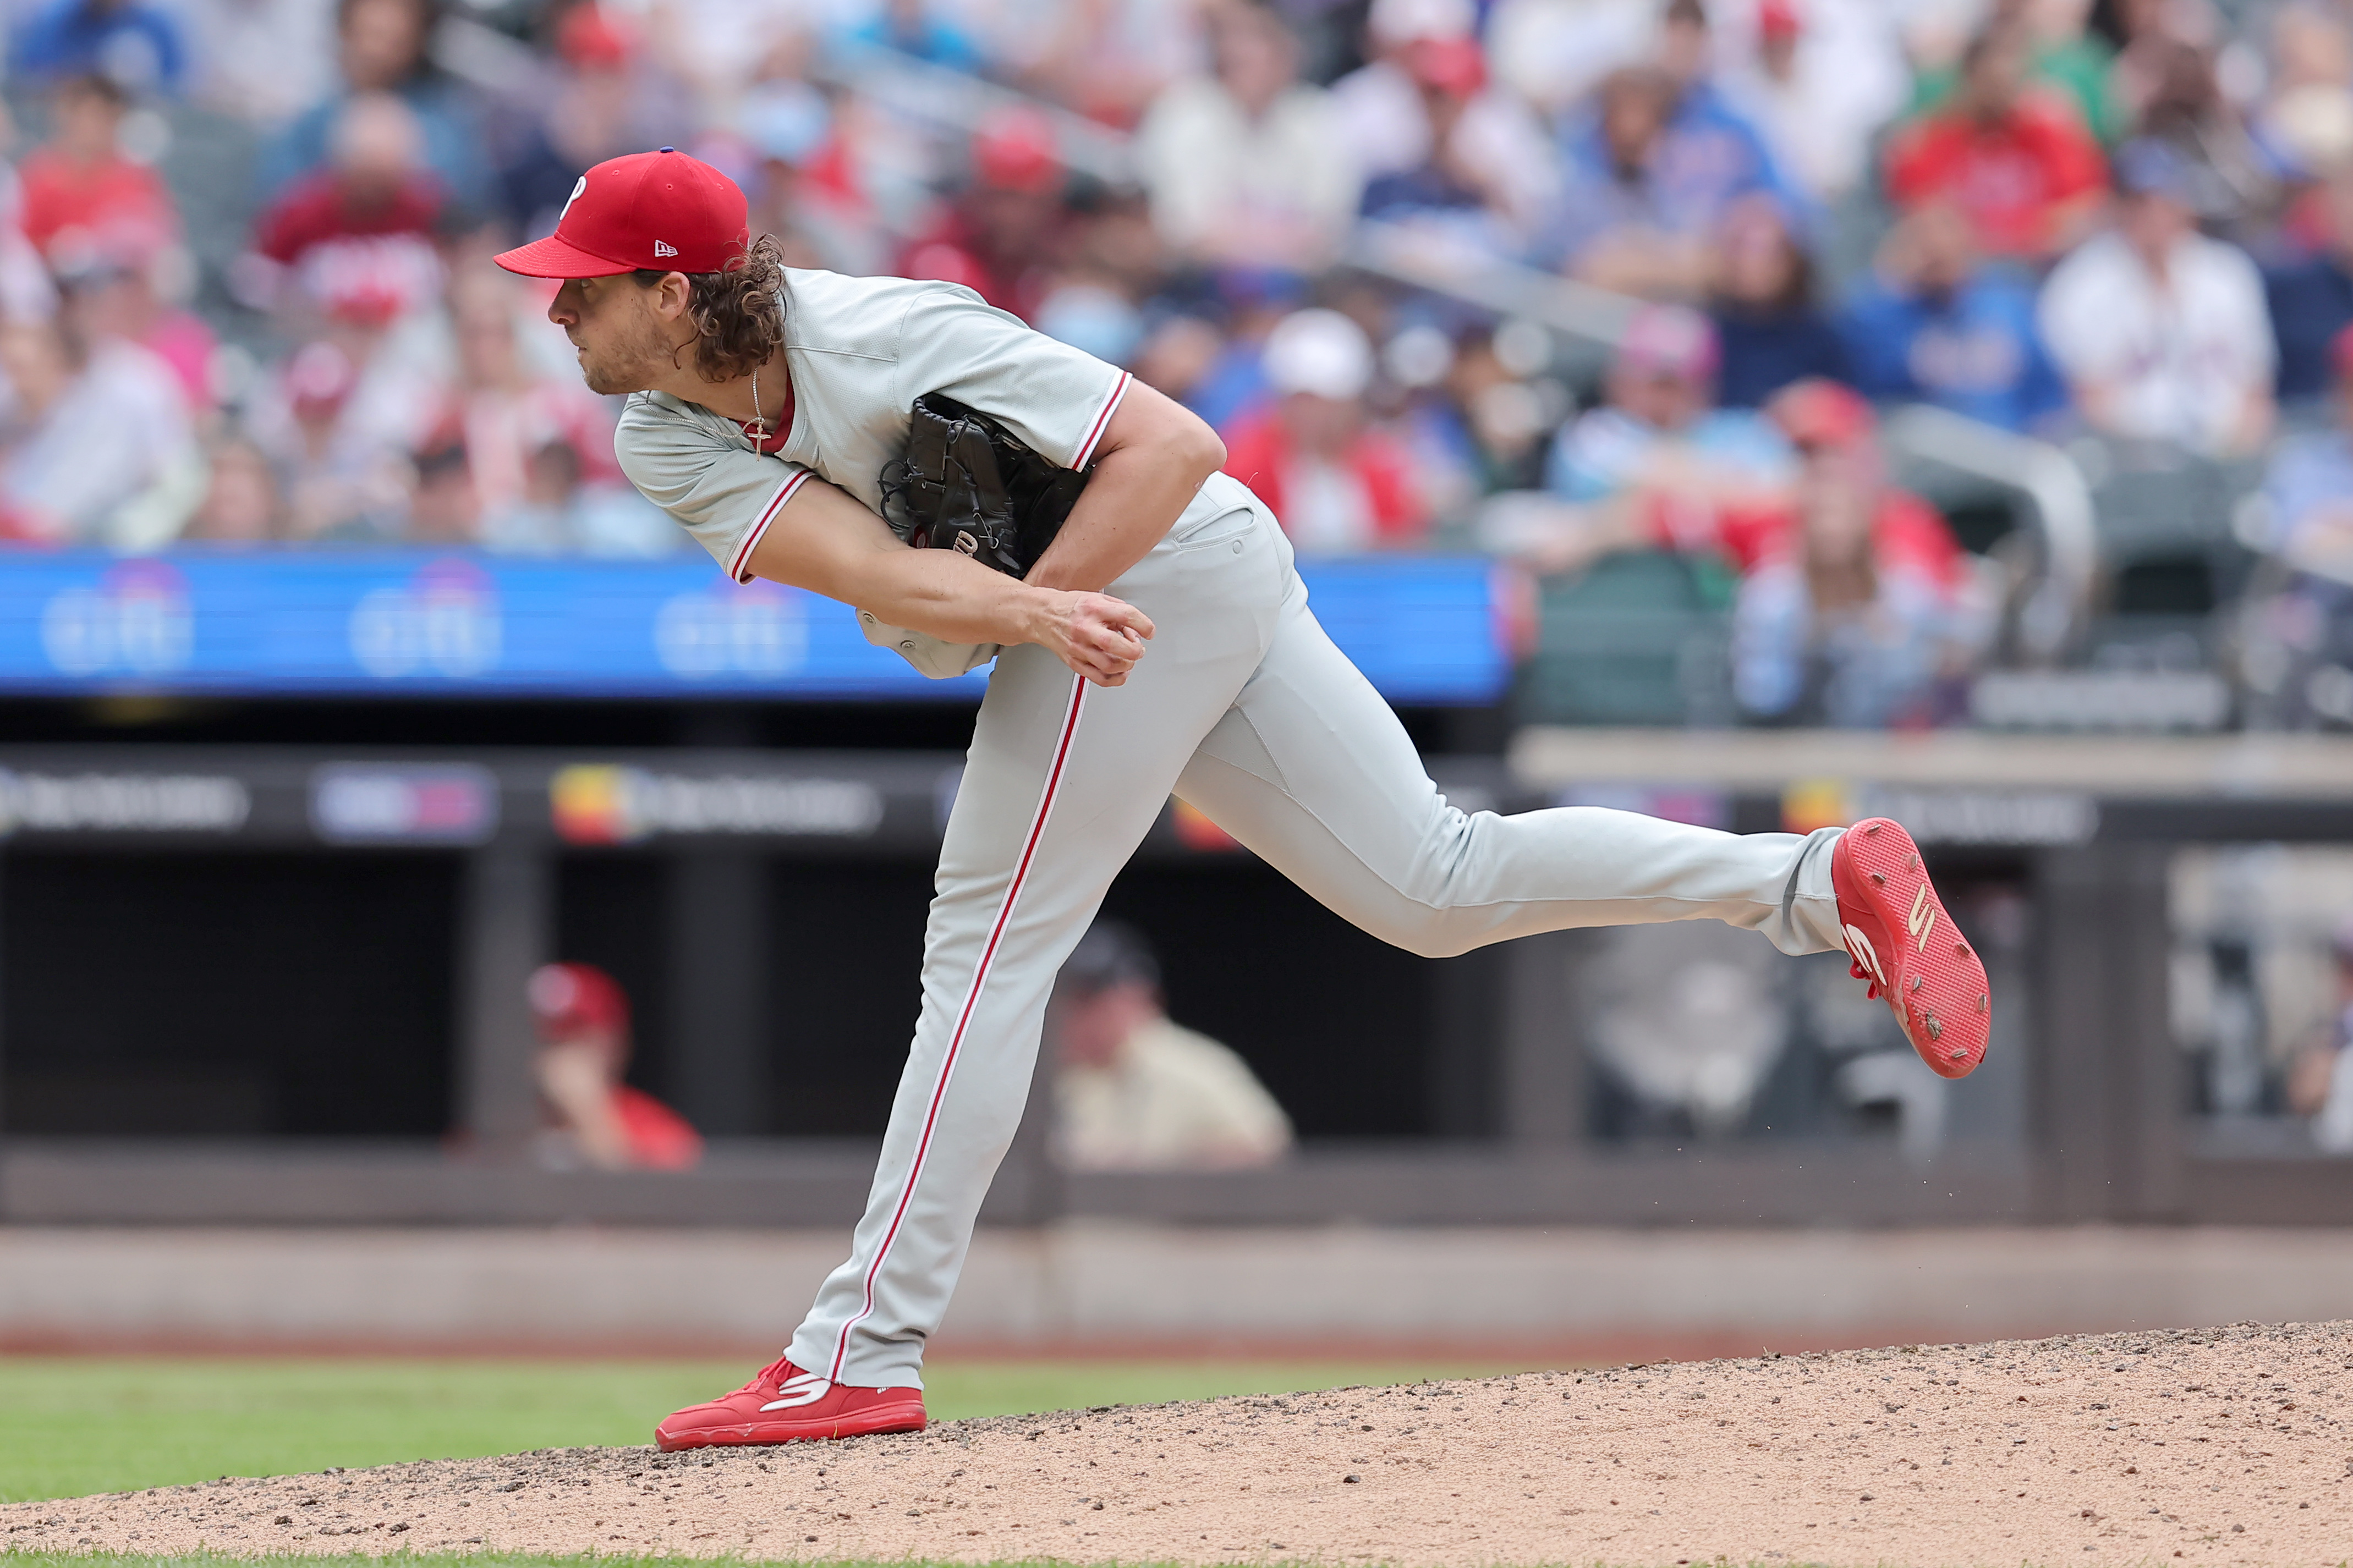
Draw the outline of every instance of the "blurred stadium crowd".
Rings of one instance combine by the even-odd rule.
[[[668,552],[683,538],[620,481],[609,450],[614,409],[583,390],[541,295],[486,258],[551,226],[586,166],[617,153],[676,143],[728,170],[797,265],[949,279],[1141,376],[1203,414],[1305,551],[1485,550],[1518,566],[1525,647],[1558,673],[1525,710],[1556,718],[1927,725],[1968,718],[1972,672],[2029,657],[2017,622],[2048,552],[1998,487],[1933,507],[1905,489],[1879,436],[1890,405],[1921,404],[2063,448],[2095,496],[2104,570],[2076,662],[2229,682],[2232,711],[2265,725],[2353,725],[2353,5],[2328,0],[19,0],[8,37],[9,163],[0,215],[0,535],[30,547],[405,543],[512,552]],[[1443,274],[1567,279],[1615,310],[1606,352],[1443,282]],[[1638,608],[1664,628],[1651,669],[1596,685],[1599,655],[1630,656]],[[1414,289],[1365,262],[1369,239],[1403,237],[1441,286]]]

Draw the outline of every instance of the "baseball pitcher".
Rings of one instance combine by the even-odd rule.
[[[1712,918],[1751,929],[1792,955],[1844,948],[1932,1069],[1957,1079],[1981,1059],[1990,1012],[1984,969],[1947,917],[1904,828],[1884,820],[1810,834],[1738,836],[1599,808],[1464,814],[1440,795],[1395,715],[1318,626],[1278,521],[1244,484],[1220,472],[1225,450],[1209,426],[1165,396],[950,284],[785,268],[771,240],[747,235],[745,196],[716,169],[668,148],[602,163],[581,179],[553,235],[498,258],[512,271],[563,281],[548,313],[568,334],[593,390],[630,395],[616,437],[621,468],[740,581],[763,576],[853,605],[868,638],[941,678],[995,662],[943,845],[923,949],[920,1018],[852,1254],[827,1280],[785,1353],[736,1392],[670,1415],[656,1429],[662,1448],[772,1443],[922,1427],[921,1356],[951,1297],[984,1193],[1023,1114],[1050,984],[1119,871],[1174,793],[1343,917],[1391,943],[1430,957],[1565,927]]]

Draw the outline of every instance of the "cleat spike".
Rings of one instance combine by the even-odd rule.
[[[1877,872],[1870,873],[1871,879],[1875,885],[1884,885],[1886,879],[1885,874]]]
[[[1956,952],[1958,956],[1967,957],[1973,956],[1970,948],[1965,942],[1956,944]]]
[[[1915,853],[1909,858],[1905,867],[1905,870],[1915,870],[1919,868],[1921,865],[1920,857]]]
[[[1982,1014],[1989,1011],[1989,998],[1987,994],[1981,993],[1978,1000],[1978,1011]]]
[[[1932,1041],[1941,1039],[1942,1025],[1934,1013],[1926,1015],[1926,1027]]]
[[[1881,830],[1881,824],[1874,822],[1865,826],[1863,830],[1866,837],[1877,835]]]

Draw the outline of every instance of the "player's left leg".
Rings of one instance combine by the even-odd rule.
[[[1725,833],[1626,812],[1571,806],[1508,816],[1459,811],[1440,795],[1394,712],[1326,637],[1296,589],[1269,653],[1232,710],[1210,732],[1178,781],[1176,793],[1337,913],[1382,939],[1426,956],[1446,956],[1514,936],[1569,928],[1711,918],[1757,931],[1792,955],[1850,948],[1857,974],[1883,991],[1927,1065],[1949,1078],[1968,1072],[1983,1053],[1988,1016],[1982,968],[1944,914],[1907,836],[1893,823],[1872,826],[1847,844],[1837,828],[1809,835]]]

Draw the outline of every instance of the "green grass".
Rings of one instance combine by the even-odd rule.
[[[296,1473],[438,1458],[466,1458],[554,1447],[645,1444],[660,1415],[740,1384],[750,1368],[736,1362],[0,1357],[0,1502],[74,1496],[241,1476]],[[1452,1363],[945,1361],[926,1367],[927,1407],[939,1419],[1482,1374],[1505,1368]]]

